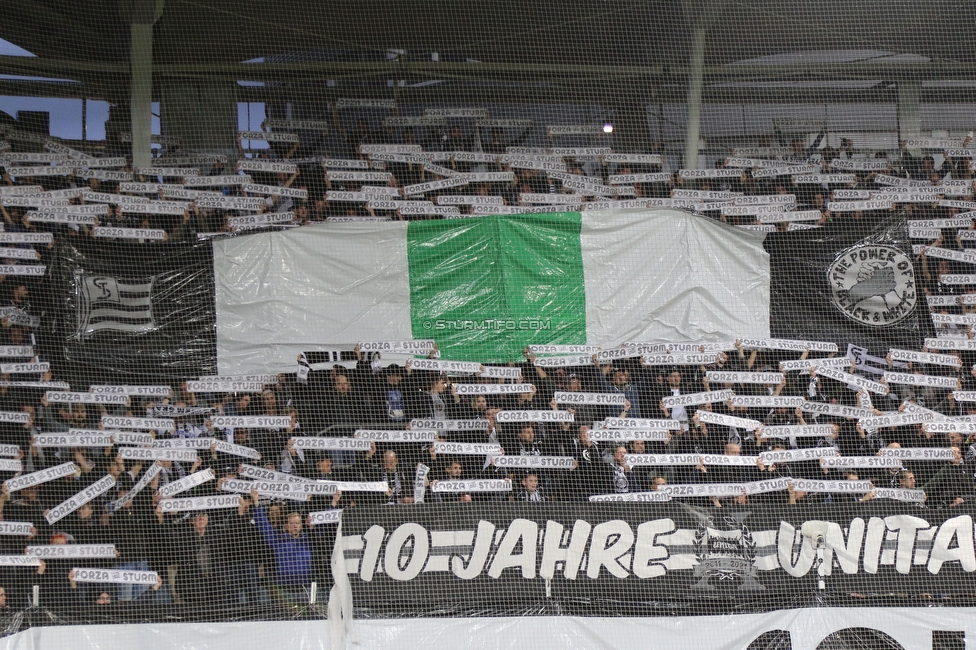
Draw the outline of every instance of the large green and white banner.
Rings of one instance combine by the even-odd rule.
[[[673,210],[611,210],[410,222],[337,223],[229,239],[214,242],[218,363],[220,374],[293,371],[298,354],[309,349],[379,340],[435,339],[445,359],[501,362],[518,359],[525,345],[556,343],[612,346],[627,341],[699,341],[769,336],[769,258],[763,247],[763,236]]]

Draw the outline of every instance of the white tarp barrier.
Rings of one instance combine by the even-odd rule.
[[[138,648],[142,650],[170,650],[174,648],[205,648],[209,650],[238,650],[257,647],[273,647],[278,650],[341,650],[357,648],[373,650],[403,650],[410,647],[434,650],[520,648],[574,650],[616,650],[622,648],[652,648],[656,650],[745,650],[765,633],[782,630],[789,634],[790,643],[753,646],[815,650],[819,648],[855,648],[865,650],[929,650],[970,647],[976,637],[976,608],[953,607],[909,608],[810,608],[755,614],[701,616],[621,617],[528,616],[481,618],[421,618],[353,621],[344,643],[332,644],[333,620],[213,623],[148,623],[133,625],[44,626],[31,628],[0,640],[0,650],[35,650],[39,648],[70,648],[74,650],[104,650],[108,648]],[[862,628],[862,647],[833,643],[827,637],[851,628]],[[964,645],[933,645],[933,631],[950,633]],[[887,635],[895,644],[879,641]]]

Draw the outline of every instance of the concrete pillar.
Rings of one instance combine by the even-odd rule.
[[[153,50],[153,26],[162,14],[166,0],[128,0],[120,3],[121,16],[130,26],[130,86],[129,127],[131,131],[132,157],[134,166],[146,166],[150,165],[151,149]]]
[[[233,82],[201,82],[177,79],[165,81],[162,85],[161,110],[161,129],[164,136],[178,138],[180,142],[179,151],[236,156],[236,139],[238,128],[237,85]]]
[[[132,151],[133,163],[135,167],[150,166],[151,150],[152,88],[152,52],[153,24],[132,22],[130,26],[131,34],[130,57],[131,73],[130,88]]]
[[[686,137],[686,142],[683,169],[695,169],[698,165],[698,154],[700,138],[700,127],[703,81],[705,38],[706,40],[706,28],[701,26],[696,26],[693,30],[692,49],[688,82]]]
[[[917,80],[899,80],[897,85],[898,95],[897,114],[899,134],[899,139],[902,140],[919,137],[921,128],[920,107],[921,83]]]

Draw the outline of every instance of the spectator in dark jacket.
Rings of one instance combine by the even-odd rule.
[[[227,557],[228,541],[220,530],[210,523],[210,515],[205,511],[194,511],[188,523],[176,526],[170,535],[169,545],[172,563],[177,565],[176,588],[179,597],[188,604],[200,606],[226,599],[229,592],[225,581],[226,577],[224,563]],[[163,526],[163,512],[157,508],[157,516],[160,526]]]

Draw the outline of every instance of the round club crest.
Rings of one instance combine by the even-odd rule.
[[[852,321],[873,327],[884,327],[901,321],[913,312],[918,301],[914,271],[911,261],[900,249],[885,245],[868,244],[851,247],[838,256],[828,269],[827,277],[831,290],[833,304]]]

